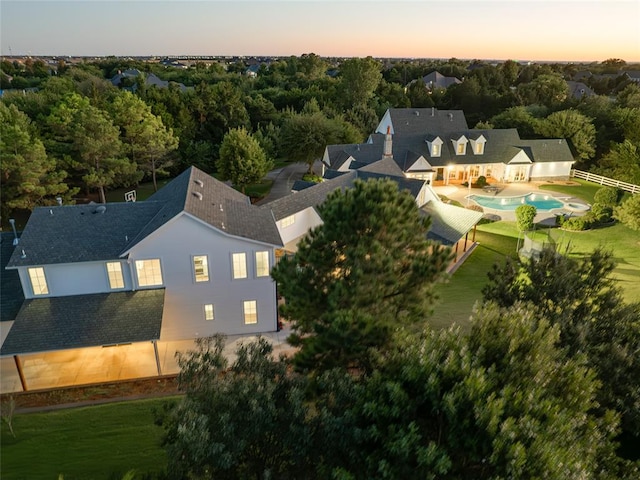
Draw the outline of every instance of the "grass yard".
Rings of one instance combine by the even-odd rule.
[[[102,405],[83,408],[40,413],[14,415],[13,424],[16,438],[12,437],[4,421],[0,430],[2,447],[0,453],[0,477],[4,480],[19,480],[57,479],[62,474],[65,480],[104,479],[121,479],[126,472],[133,469],[140,473],[151,472],[163,472],[166,465],[166,455],[160,444],[163,429],[154,424],[153,409],[159,407],[169,399],[149,400]]]
[[[470,325],[469,320],[475,302],[481,299],[481,290],[488,280],[487,273],[495,263],[503,263],[506,256],[515,254],[517,239],[499,232],[483,231],[479,225],[475,240],[480,243],[459,269],[452,276],[447,283],[439,285],[436,290],[440,298],[430,319],[430,324],[437,328],[445,328],[454,323],[458,325],[464,330],[468,330]]]
[[[434,326],[442,329],[455,322],[466,330],[469,326],[469,317],[475,302],[481,299],[481,289],[488,280],[487,273],[495,262],[502,263],[507,255],[515,256],[518,234],[515,222],[500,222],[478,225],[476,239],[480,244],[465,262],[453,275],[448,283],[438,286],[437,290],[440,299],[429,322]],[[581,232],[570,232],[554,228],[541,230],[537,234],[544,239],[548,235],[554,240],[560,252],[565,252],[574,257],[584,257],[600,246],[612,251],[617,264],[614,275],[622,289],[624,298],[627,303],[640,302],[640,234],[617,222],[613,226]]]
[[[570,179],[580,185],[564,185],[560,183],[547,184],[539,186],[539,190],[546,190],[580,198],[590,204],[594,204],[595,193],[603,187],[601,185],[575,178]]]

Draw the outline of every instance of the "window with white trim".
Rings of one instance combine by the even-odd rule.
[[[281,227],[284,228],[289,226],[295,223],[295,214],[284,218],[281,221]]]
[[[45,295],[49,294],[48,287],[43,267],[35,267],[33,268],[29,268],[28,271],[33,293],[35,295]]]
[[[195,282],[205,282],[209,281],[208,259],[206,255],[199,255],[197,256],[193,256],[193,260],[194,274]]]
[[[107,262],[106,267],[109,281],[110,289],[121,289],[125,287],[124,282],[121,263],[119,262]]]
[[[461,142],[457,144],[457,148],[456,152],[458,155],[462,155],[465,154],[466,150],[466,143]]]
[[[243,301],[244,323],[247,324],[257,324],[258,320],[257,315],[257,301],[255,300]]]
[[[205,304],[204,307],[204,314],[205,320],[210,321],[211,321],[215,320],[214,309],[214,305],[212,304]]]
[[[269,259],[269,251],[255,251],[256,271],[256,277],[262,277],[269,276],[270,272]]]
[[[440,151],[441,146],[438,144],[432,144],[431,156],[435,157],[439,157],[441,154],[441,149]]]
[[[138,285],[141,287],[162,285],[163,284],[160,260],[158,259],[149,259],[147,260],[136,260],[135,262]]]
[[[246,253],[232,253],[232,261],[233,279],[242,279],[247,278]]]

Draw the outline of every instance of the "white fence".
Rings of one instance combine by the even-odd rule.
[[[583,171],[572,169],[570,175],[570,176],[582,179],[591,182],[600,184],[600,185],[616,187],[629,192],[634,193],[640,193],[640,186],[629,183],[623,182],[606,177]]]

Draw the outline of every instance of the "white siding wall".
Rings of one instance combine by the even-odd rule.
[[[46,280],[49,294],[34,296],[27,267],[20,267],[19,273],[23,288],[25,298],[38,298],[112,292],[117,291],[131,290],[131,278],[126,261],[121,261],[123,277],[125,284],[125,289],[111,290],[109,285],[106,262],[90,262],[71,264],[61,264],[43,265]]]
[[[387,132],[387,127],[390,126],[391,128],[390,134],[394,134],[395,133],[393,127],[389,110],[387,110],[384,115],[375,131],[377,133],[381,133],[386,134]]]
[[[161,340],[175,340],[206,336],[219,332],[227,334],[243,334],[275,331],[277,327],[277,310],[275,282],[269,277],[255,278],[255,251],[269,251],[271,268],[275,260],[274,249],[269,246],[226,235],[186,215],[182,215],[164,226],[135,247],[130,253],[131,265],[137,260],[156,258],[160,259],[164,284],[166,288]],[[192,255],[208,255],[209,281],[196,283],[194,279]],[[247,268],[247,279],[232,280],[231,253],[246,252]],[[257,300],[258,324],[244,325],[243,304],[244,300]],[[215,321],[204,320],[204,304],[214,304]]]
[[[313,206],[306,209],[295,214],[295,222],[287,227],[282,227],[282,220],[278,221],[277,225],[282,241],[286,244],[304,235],[312,228],[323,223]]]
[[[534,163],[530,172],[531,179],[540,178],[570,178],[570,172],[573,162],[550,162],[548,163]]]

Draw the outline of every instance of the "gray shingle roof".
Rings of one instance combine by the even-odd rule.
[[[118,258],[136,244],[182,212],[189,214],[228,234],[278,246],[283,244],[272,216],[263,214],[259,207],[252,205],[248,197],[194,167],[190,167],[148,199],[140,202],[75,205],[35,208],[22,235],[19,248],[15,250],[9,262],[10,267],[109,260]]]
[[[426,134],[430,132],[442,132],[466,130],[468,129],[466,118],[461,110],[442,110],[427,108],[395,108],[389,110],[394,134]]]
[[[447,88],[451,85],[463,83],[458,78],[454,77],[448,77],[443,75],[436,71],[434,71],[421,78],[422,80],[428,88]]]
[[[539,139],[535,140],[521,140],[520,145],[524,148],[528,148],[533,162],[565,162],[574,160],[568,144],[564,139]]]
[[[25,301],[0,351],[1,356],[99,346],[148,341],[159,339],[162,321],[165,289],[154,289],[137,291],[34,299]]]
[[[427,236],[432,239],[440,241],[443,245],[453,245],[465,235],[482,218],[483,213],[443,203],[443,202],[430,201],[420,209],[424,214],[431,217],[431,227]]]
[[[396,182],[400,190],[408,190],[415,198],[418,194],[424,185],[425,181],[414,179],[404,177],[402,174],[398,175],[360,169],[347,172],[342,175],[315,185],[293,194],[277,199],[262,206],[261,208],[271,210],[276,221],[311,207],[316,207],[323,203],[331,192],[337,189],[343,189],[352,187],[354,182],[359,179],[365,181],[371,179],[388,178]],[[381,165],[381,170],[385,169],[384,165]]]
[[[428,135],[422,134],[393,134],[392,139],[392,150],[393,158],[401,170],[406,172],[421,156],[434,167],[445,166],[452,164],[464,164],[507,163],[522,150],[528,148],[527,153],[540,142],[548,144],[548,153],[544,154],[544,150],[538,155],[539,160],[531,159],[535,161],[573,161],[569,150],[553,147],[554,155],[549,155],[552,149],[551,144],[561,145],[559,139],[545,140],[521,140],[516,129],[501,129],[473,130],[455,130]],[[342,158],[346,155],[353,158],[353,165],[371,165],[379,161],[383,155],[385,134],[372,134],[369,138],[369,143],[362,145],[351,144],[341,145],[334,145],[327,147],[327,153],[330,169],[336,169],[340,167],[334,163],[334,158]],[[454,141],[464,135],[468,139],[477,139],[482,135],[486,140],[483,154],[479,155],[474,154],[471,145],[467,145],[466,154],[457,156]],[[443,142],[439,157],[431,157],[426,139],[433,140],[437,135]],[[544,160],[551,158],[555,160]]]
[[[137,202],[133,203],[109,203],[105,205],[104,213],[100,213],[101,209],[97,204],[42,207],[34,209],[24,230],[18,247],[14,252],[8,265],[14,267],[33,265],[95,261],[117,259],[123,250],[145,225],[155,217],[163,205],[157,202]]]
[[[13,232],[0,232],[0,321],[14,320],[24,300],[24,296],[18,272],[15,270],[4,270],[15,248],[13,244],[14,236]]]

